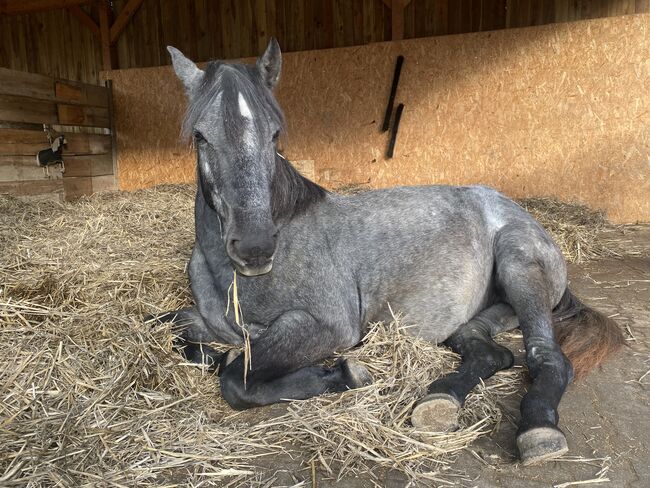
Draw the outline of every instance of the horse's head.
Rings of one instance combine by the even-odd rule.
[[[185,134],[193,136],[197,152],[198,181],[207,204],[218,213],[222,228],[221,235],[227,253],[236,269],[243,275],[254,276],[270,272],[277,245],[277,233],[272,202],[273,182],[277,170],[276,153],[277,139],[283,127],[283,115],[272,93],[279,78],[281,67],[281,53],[277,41],[272,39],[264,53],[254,66],[211,61],[203,71],[174,47],[168,47],[175,71],[185,87],[189,102],[184,127]]]

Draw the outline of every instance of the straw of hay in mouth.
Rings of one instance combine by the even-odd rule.
[[[246,388],[248,371],[252,368],[252,358],[250,340],[250,334],[244,323],[237,283],[237,274],[236,270],[233,270],[233,280],[227,291],[228,300],[227,301],[226,316],[228,315],[231,301],[232,301],[233,309],[235,318],[235,322],[241,329],[243,340],[244,370],[243,378],[244,386]],[[232,300],[231,297],[231,290],[232,292]]]

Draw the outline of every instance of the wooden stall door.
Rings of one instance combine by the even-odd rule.
[[[0,68],[0,192],[23,197],[41,197],[70,200],[99,191],[116,188],[110,114],[110,91],[105,87],[55,79],[44,76]],[[38,152],[49,147],[48,132],[52,135],[64,135],[67,142],[63,150],[64,165],[51,165],[47,169],[37,165],[36,156]]]

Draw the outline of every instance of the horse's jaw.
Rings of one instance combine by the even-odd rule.
[[[273,261],[271,260],[263,266],[259,267],[242,266],[236,263],[233,263],[235,268],[237,272],[244,276],[248,277],[252,277],[259,276],[269,273],[272,269],[273,265]]]

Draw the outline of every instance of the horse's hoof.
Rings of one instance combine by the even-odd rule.
[[[454,430],[458,428],[458,416],[461,406],[458,400],[451,395],[443,393],[434,393],[426,396],[416,405],[411,415],[411,423],[418,431],[437,432],[445,432]]]
[[[558,429],[550,427],[540,427],[529,430],[518,435],[516,441],[522,464],[526,466],[540,463],[560,457],[568,451],[568,447],[566,439],[563,433]]]
[[[359,388],[370,384],[373,382],[373,378],[366,368],[359,362],[353,359],[344,359],[340,364],[346,379],[346,386],[351,389]]]

